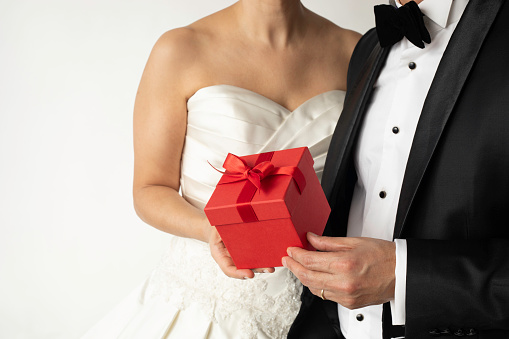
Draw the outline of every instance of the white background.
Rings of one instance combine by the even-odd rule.
[[[158,261],[168,236],[142,223],[133,212],[131,193],[132,167],[132,108],[139,79],[151,48],[158,37],[167,30],[187,24],[235,2],[223,0],[150,0],[89,0],[85,1],[53,0],[0,0],[0,338],[78,338],[145,278]],[[304,5],[341,26],[364,32],[373,25],[372,6],[384,0],[306,0]]]

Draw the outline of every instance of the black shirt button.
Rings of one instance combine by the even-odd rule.
[[[384,199],[387,195],[388,194],[384,191],[380,191],[379,195],[380,197],[380,198]]]
[[[416,63],[414,62],[410,62],[408,65],[409,69],[414,70],[416,67]]]
[[[462,330],[464,329],[459,328],[461,329],[456,330],[454,333],[455,336],[461,337],[465,336],[465,331]]]
[[[395,134],[398,134],[399,132],[399,128],[395,126],[395,127],[392,128],[392,132]]]
[[[356,320],[361,321],[365,320],[364,319],[364,318],[363,314],[357,314],[356,316]]]
[[[469,336],[473,336],[477,335],[477,331],[473,328],[471,328],[467,331],[466,335]]]
[[[441,331],[438,329],[433,329],[429,331],[429,335],[435,337],[440,337],[441,335]]]

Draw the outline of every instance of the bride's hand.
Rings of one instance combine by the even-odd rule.
[[[209,243],[211,254],[213,258],[225,274],[230,277],[240,279],[249,279],[254,277],[254,272],[259,273],[272,273],[276,270],[273,268],[262,268],[250,270],[251,269],[237,269],[216,228],[217,227],[211,227],[211,230],[209,239]]]

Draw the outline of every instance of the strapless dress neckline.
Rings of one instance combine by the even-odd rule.
[[[292,113],[308,105],[316,99],[336,93],[345,94],[346,92],[342,90],[331,90],[320,93],[306,100],[297,107],[295,109],[291,110],[279,103],[257,92],[241,87],[233,85],[223,84],[219,84],[215,85],[212,85],[200,88],[194,94],[189,97],[188,102],[201,97],[202,96],[206,96],[209,94],[206,92],[211,92],[212,94],[220,92],[231,92],[244,93],[245,95],[254,97],[260,100],[266,101],[270,104],[277,106],[278,108],[286,111]]]

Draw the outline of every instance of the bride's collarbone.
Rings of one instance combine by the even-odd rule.
[[[229,68],[217,67],[213,70],[209,68],[204,69],[204,72],[209,74],[196,82],[190,92],[190,96],[200,89],[213,86],[226,85],[237,87],[254,93],[264,97],[292,111],[306,101],[320,94],[331,91],[338,90],[345,90],[340,77],[326,76],[326,71],[322,70],[302,71],[298,68],[283,71],[266,68],[258,65],[239,67],[233,65]],[[317,74],[309,74],[314,72]]]

